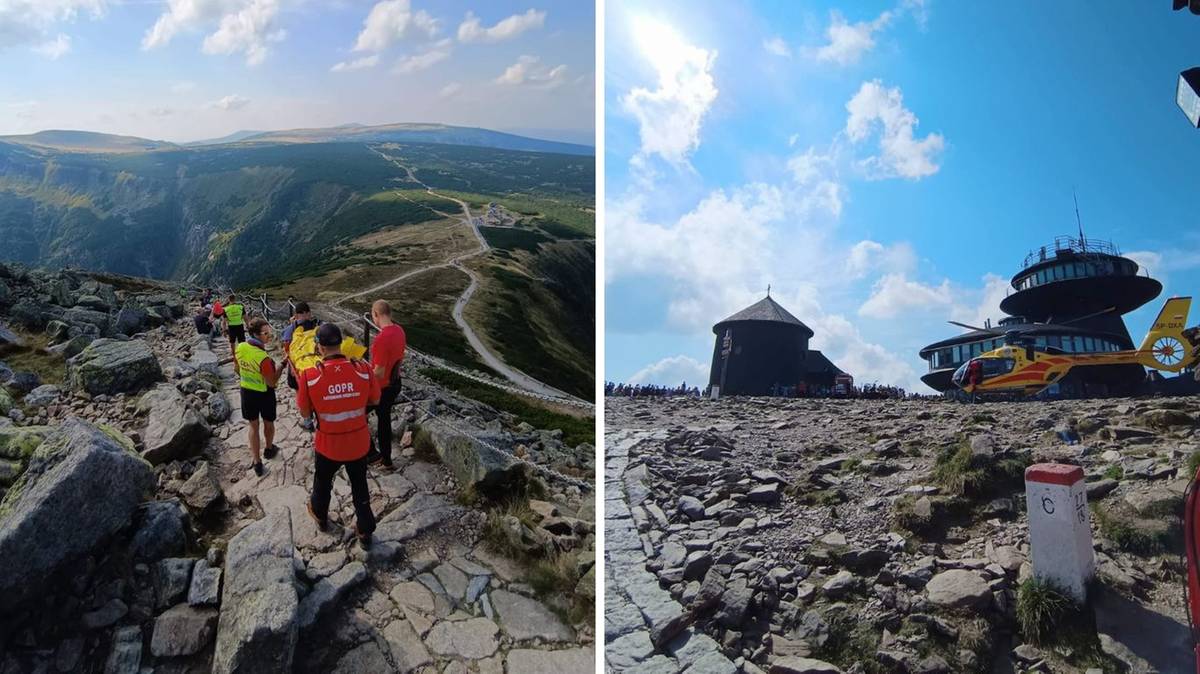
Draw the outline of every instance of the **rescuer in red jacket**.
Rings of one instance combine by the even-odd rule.
[[[341,353],[342,333],[336,324],[328,323],[319,327],[316,337],[317,346],[322,358],[321,364],[300,374],[297,401],[301,417],[307,417],[315,412],[319,424],[315,434],[314,477],[313,492],[307,509],[322,531],[326,529],[334,475],[344,465],[352,491],[352,499],[356,515],[355,531],[361,547],[369,547],[376,520],[371,510],[367,479],[367,455],[372,443],[366,413],[368,405],[379,404],[380,387],[368,364],[361,361],[352,361]]]

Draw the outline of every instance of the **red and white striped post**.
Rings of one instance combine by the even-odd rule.
[[[1083,469],[1078,466],[1052,463],[1030,465],[1025,474],[1027,508],[1034,577],[1068,593],[1081,603],[1086,600],[1087,585],[1095,573],[1095,561]]]

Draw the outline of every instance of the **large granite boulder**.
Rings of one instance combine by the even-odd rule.
[[[0,503],[0,614],[8,613],[31,597],[43,596],[46,582],[55,575],[91,552],[99,544],[129,525],[138,503],[154,489],[155,479],[149,464],[137,456],[128,440],[111,429],[103,429],[71,416],[52,431],[33,453],[26,470]]]
[[[479,443],[461,433],[454,433],[439,426],[429,428],[430,437],[441,460],[452,471],[460,486],[471,487],[478,493],[487,497],[498,498],[510,493],[522,493],[529,478],[528,466],[498,451]]]
[[[41,330],[46,326],[48,319],[45,312],[45,306],[37,304],[31,301],[22,299],[12,306],[9,312],[12,321],[30,330]]]
[[[141,340],[118,341],[110,339],[99,339],[92,343],[70,362],[69,377],[71,387],[76,390],[82,390],[93,395],[127,392],[139,390],[162,380],[163,375],[159,362],[147,344]]]
[[[75,307],[62,312],[62,320],[71,325],[93,325],[100,334],[104,334],[109,330],[111,321],[109,315],[105,312],[97,311],[90,309]]]
[[[131,336],[140,332],[144,331],[148,321],[148,314],[146,310],[139,307],[133,307],[127,306],[119,311],[116,316],[113,328],[114,332],[123,335]]]
[[[224,587],[211,672],[215,674],[291,671],[298,630],[297,616],[299,600],[296,590],[291,518],[287,509],[273,509],[267,516],[243,529],[230,540],[226,555]]]
[[[210,428],[199,412],[188,406],[179,390],[172,384],[159,384],[138,401],[139,410],[147,413],[147,425],[142,434],[144,446],[142,456],[155,465],[191,458],[200,455],[210,434]]]

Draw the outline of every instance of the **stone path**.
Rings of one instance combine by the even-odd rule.
[[[647,494],[645,466],[630,458],[630,450],[643,441],[666,438],[664,431],[622,431],[606,433],[605,446],[605,660],[608,671],[644,674],[668,674],[676,671],[694,674],[735,674],[740,670],[720,650],[719,646],[712,638],[691,629],[689,613],[659,584],[657,576],[646,568],[647,558],[655,554],[655,543],[642,533],[649,531],[647,511],[641,505]]]
[[[313,473],[311,434],[301,428],[293,392],[281,381],[275,443],[282,449],[276,458],[264,461],[267,473],[260,478],[253,474],[245,424],[241,419],[238,386],[231,364],[218,370],[234,415],[217,429],[209,453],[230,506],[224,538],[271,512],[286,510],[290,515],[297,558],[304,563],[302,574],[314,586],[300,600],[300,636],[295,655],[296,672],[440,672],[494,674],[525,672],[594,672],[595,655],[587,628],[580,634],[534,596],[522,567],[490,550],[479,540],[484,514],[455,504],[453,481],[443,466],[415,460],[410,447],[399,451],[394,474],[372,472],[369,477],[373,508],[379,523],[370,552],[360,550],[353,538],[354,515],[344,471],[336,476],[328,532],[320,532],[305,510]],[[212,345],[217,358],[228,358],[228,344],[222,339]]]

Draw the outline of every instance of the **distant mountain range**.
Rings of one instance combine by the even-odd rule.
[[[283,130],[279,131],[241,131],[216,139],[180,144],[134,137],[74,130],[49,130],[26,135],[0,136],[0,141],[35,147],[71,152],[118,153],[141,152],[227,144],[266,144],[349,142],[412,142],[459,145],[513,150],[590,156],[594,154],[594,148],[586,145],[545,140],[480,128],[418,123],[398,123],[373,126],[350,124],[336,127]]]

